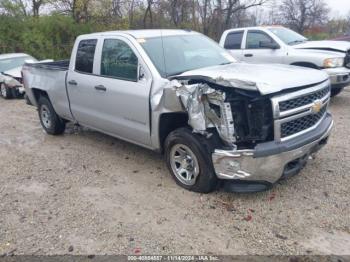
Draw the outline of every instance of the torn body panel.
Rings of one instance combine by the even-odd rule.
[[[189,118],[188,124],[192,127],[194,132],[204,135],[210,135],[209,128],[215,127],[220,137],[224,143],[231,147],[235,147],[234,143],[236,140],[234,134],[235,131],[232,113],[230,104],[225,102],[226,94],[222,91],[213,89],[207,84],[202,83],[189,85],[183,83],[181,86],[175,87],[176,93],[180,99],[184,108],[188,114]]]
[[[164,84],[164,85],[158,92],[154,92],[151,98],[152,109],[155,117],[159,116],[164,113],[176,113],[181,112],[187,115],[187,124],[192,128],[194,132],[208,137],[217,133],[224,145],[230,148],[253,148],[257,143],[269,141],[273,139],[273,129],[272,106],[269,98],[262,95],[255,91],[241,90],[240,86],[236,88],[230,87],[216,83],[206,81],[197,77],[193,79],[183,79],[180,77]]]
[[[207,136],[212,134],[212,130],[216,129],[218,134],[225,145],[234,148],[240,147],[251,148],[257,143],[271,139],[273,134],[272,125],[272,118],[270,100],[257,92],[243,88],[243,86],[248,85],[253,86],[252,83],[243,81],[236,81],[237,87],[232,86],[228,87],[225,79],[208,81],[198,77],[183,79],[180,75],[178,80],[174,78],[163,87],[159,92],[155,92],[152,101],[153,109],[164,112],[183,112],[188,114],[188,124],[192,127],[194,132]]]
[[[183,81],[173,80],[165,84],[165,86],[154,93],[151,99],[151,105],[153,112],[157,113],[158,116],[163,113],[169,113],[180,112],[187,113],[189,126],[193,129],[193,132],[208,136],[212,135],[210,129],[215,128],[223,142],[231,148],[235,148],[235,142],[236,140],[234,135],[235,131],[233,118],[230,103],[225,102],[226,94],[224,91],[214,89],[206,83],[189,84],[188,81]]]

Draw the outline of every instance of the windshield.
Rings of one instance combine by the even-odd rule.
[[[270,31],[283,41],[285,43],[289,45],[293,45],[307,41],[307,38],[306,38],[299,34],[289,29],[280,27],[275,27],[277,28],[269,28],[268,30]]]
[[[28,60],[36,61],[37,60],[30,56],[21,56],[23,57],[19,57],[4,59],[0,59],[0,72],[2,72],[16,68],[21,66]]]
[[[138,39],[138,41],[142,46],[152,61],[162,77],[167,77],[183,73],[183,72],[204,67],[227,64],[235,62],[235,59],[225,50],[216,43],[203,35],[197,34],[199,35],[182,35],[159,37],[142,39]]]

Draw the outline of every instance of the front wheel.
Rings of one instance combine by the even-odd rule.
[[[59,117],[56,113],[50,101],[47,97],[43,96],[41,96],[38,101],[38,111],[41,124],[44,130],[49,134],[54,135],[58,135],[63,133],[65,129],[65,124],[64,120]]]
[[[4,99],[8,99],[12,98],[12,93],[10,89],[11,88],[9,88],[3,83],[1,83],[0,86],[0,94]]]
[[[178,185],[188,190],[203,193],[208,193],[212,191],[216,188],[218,180],[212,165],[210,147],[207,146],[207,141],[204,141],[205,138],[197,134],[193,134],[189,128],[179,128],[169,134],[165,142],[165,157],[167,165],[173,177]]]
[[[341,93],[344,88],[340,88],[339,87],[335,88],[332,88],[331,91],[331,97],[334,97]]]

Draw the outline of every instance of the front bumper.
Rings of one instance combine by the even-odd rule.
[[[333,88],[341,88],[350,85],[350,69],[349,69],[345,67],[340,67],[338,68],[333,68],[323,69],[323,71],[324,71],[329,75],[332,87]]]
[[[271,184],[275,183],[283,177],[298,173],[305,165],[310,155],[316,152],[326,143],[331,131],[333,124],[332,117],[328,112],[324,119],[316,129],[307,133],[285,142],[275,142],[275,141],[259,144],[252,150],[238,150],[234,151],[216,150],[212,155],[213,165],[218,178],[226,180],[244,182],[257,182]]]
[[[17,86],[17,89],[20,94],[24,94],[25,92],[25,88],[23,86],[19,86],[18,88]]]

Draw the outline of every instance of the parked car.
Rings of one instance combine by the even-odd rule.
[[[220,45],[230,51],[234,57],[242,61],[254,63],[276,63],[293,65],[317,69],[324,71],[329,75],[332,86],[332,96],[339,94],[346,86],[350,84],[350,43],[343,41],[309,41],[303,36],[289,29],[279,26],[270,26],[266,27],[257,27],[230,29],[224,32],[220,40]]]
[[[11,54],[4,54],[0,55],[0,94],[3,98],[7,99],[11,98],[22,97],[25,91],[22,82],[22,78],[21,73],[22,65],[26,62],[34,62],[38,60],[27,54],[21,53],[13,53]]]
[[[185,189],[205,193],[214,190],[220,182],[231,191],[246,192],[265,190],[281,179],[297,173],[303,168],[310,156],[326,144],[333,124],[332,116],[327,110],[330,97],[330,82],[327,74],[323,71],[285,65],[259,65],[236,62],[230,54],[213,41],[201,34],[185,30],[142,30],[138,31],[120,31],[83,35],[77,38],[70,60],[47,63],[25,64],[23,68],[24,85],[29,98],[37,108],[42,128],[50,135],[63,134],[67,120],[159,152],[163,153],[170,172],[177,183]]]

